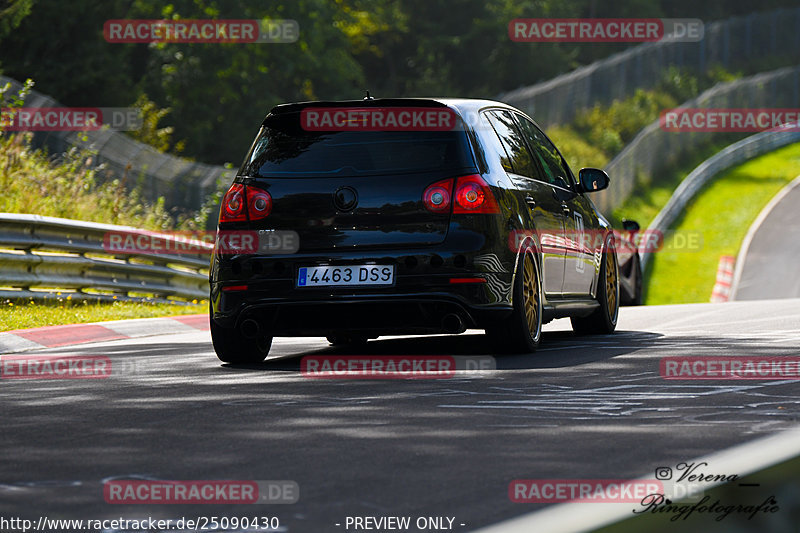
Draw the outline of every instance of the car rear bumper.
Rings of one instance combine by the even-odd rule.
[[[440,268],[436,274],[397,274],[394,285],[387,287],[297,287],[294,278],[247,280],[212,283],[211,297],[213,318],[220,327],[237,328],[247,319],[254,319],[262,329],[274,336],[324,335],[337,330],[363,331],[384,334],[458,332],[464,328],[484,328],[504,319],[511,311],[510,293],[511,273],[473,272],[456,271],[444,272]],[[482,280],[477,283],[451,283],[452,278]]]
[[[511,305],[475,306],[455,295],[435,293],[404,295],[360,295],[356,297],[333,297],[308,301],[298,300],[253,299],[248,297],[232,314],[214,313],[214,320],[222,327],[239,328],[245,320],[256,320],[262,330],[273,336],[327,335],[342,330],[375,334],[458,333],[468,328],[483,328],[507,318],[511,311]]]
[[[445,242],[435,246],[395,249],[357,249],[337,250],[324,253],[302,253],[278,256],[215,256],[211,270],[212,317],[220,327],[237,328],[250,317],[275,336],[317,335],[339,330],[391,333],[437,333],[453,328],[442,327],[446,317],[453,326],[455,315],[466,328],[483,328],[508,316],[511,311],[511,288],[515,257],[505,240],[462,229],[450,232]],[[393,265],[394,281],[391,286],[297,287],[299,268],[315,266],[364,265]]]

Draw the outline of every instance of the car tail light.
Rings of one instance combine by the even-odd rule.
[[[454,198],[453,214],[474,214],[478,213],[487,214],[496,214],[500,212],[495,198],[488,185],[479,174],[458,177],[456,184]]]
[[[451,205],[451,194],[453,183],[453,179],[445,179],[428,186],[425,190],[423,196],[423,201],[425,206],[429,211],[437,213],[449,213]]]
[[[268,192],[256,188],[251,186],[248,191],[248,212],[251,221],[266,218],[271,213],[272,205],[272,199]]]
[[[253,221],[265,218],[271,213],[272,205],[272,199],[268,192],[253,186],[248,186],[238,183],[234,183],[222,198],[219,221],[220,223]]]
[[[245,190],[243,184],[234,183],[222,198],[220,213],[219,222],[238,222],[247,220]]]

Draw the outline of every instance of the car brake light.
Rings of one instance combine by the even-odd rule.
[[[272,199],[268,192],[258,189],[254,187],[250,187],[247,195],[248,197],[248,210],[251,221],[265,218],[270,214],[272,207]]]
[[[425,206],[429,211],[437,213],[449,212],[451,204],[451,194],[453,183],[453,179],[446,179],[437,182],[427,187],[423,194],[423,201]]]
[[[222,198],[219,220],[220,223],[253,221],[265,218],[271,213],[272,205],[272,199],[268,192],[253,186],[248,186],[238,183],[234,183]]]
[[[247,219],[244,187],[242,184],[234,183],[222,198],[220,213],[219,222],[233,222],[246,221]]]
[[[457,178],[455,193],[455,200],[453,208],[453,214],[498,214],[500,210],[495,198],[490,188],[480,175],[475,174]]]

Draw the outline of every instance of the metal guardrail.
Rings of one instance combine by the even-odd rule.
[[[687,176],[676,189],[670,199],[654,219],[648,228],[649,232],[665,232],[683,212],[688,204],[701,189],[719,173],[750,159],[795,142],[800,142],[800,123],[781,131],[765,131],[746,138],[727,147],[702,163]],[[651,253],[641,253],[642,268],[643,272],[650,258]]]
[[[211,244],[199,242],[187,253],[114,252],[109,245],[108,235],[141,236],[151,242],[175,241],[175,236],[124,226],[95,223],[29,214],[0,213],[0,298],[45,300],[70,297],[73,301],[90,300],[109,301],[113,300],[170,302],[181,303],[181,299],[208,299],[208,274],[200,272],[209,268]]]

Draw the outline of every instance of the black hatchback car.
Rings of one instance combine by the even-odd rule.
[[[211,333],[216,353],[223,362],[259,362],[267,356],[274,336],[326,336],[332,344],[360,343],[380,335],[458,333],[468,328],[484,329],[495,340],[498,351],[531,352],[539,346],[543,322],[567,316],[578,333],[611,333],[616,327],[620,298],[618,261],[612,229],[587,196],[608,186],[608,176],[599,169],[581,169],[577,180],[556,147],[528,115],[499,102],[464,99],[373,99],[335,102],[312,102],[278,105],[269,112],[232,185],[222,200],[216,245],[211,267]],[[221,249],[226,233],[252,235],[261,244],[249,250]]]

